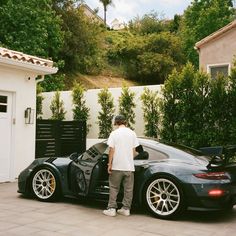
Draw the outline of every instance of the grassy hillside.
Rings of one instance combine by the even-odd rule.
[[[88,89],[104,88],[106,87],[111,88],[120,87],[124,84],[127,86],[137,86],[139,85],[137,82],[128,80],[121,77],[118,77],[110,75],[99,75],[95,76],[89,75],[73,74],[75,75],[70,75],[70,79],[67,80],[66,86],[66,90],[71,90],[72,86],[73,88],[73,83],[78,82],[79,82],[84,85],[85,88]]]

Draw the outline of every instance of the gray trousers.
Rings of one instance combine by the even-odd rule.
[[[124,191],[124,195],[122,203],[124,209],[130,209],[131,207],[133,195],[134,177],[134,172],[130,171],[126,171],[112,170],[112,172],[109,176],[109,184],[110,192],[109,199],[108,208],[117,208],[117,204],[116,199],[117,201],[117,196],[119,192],[121,184],[123,184]]]

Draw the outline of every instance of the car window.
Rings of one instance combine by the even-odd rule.
[[[168,155],[164,153],[150,147],[144,146],[143,144],[143,147],[144,151],[148,152],[149,156],[148,160],[161,160],[168,159]]]
[[[99,143],[97,144],[96,144],[91,147],[83,154],[82,155],[80,158],[80,160],[93,161],[97,161],[101,156],[107,149],[107,144],[103,143]]]

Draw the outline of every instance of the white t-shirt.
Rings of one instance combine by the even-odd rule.
[[[122,126],[112,132],[109,137],[107,143],[109,146],[115,149],[112,164],[112,170],[130,171],[134,171],[133,149],[139,145],[137,137],[134,131],[133,131],[129,128],[125,127]]]

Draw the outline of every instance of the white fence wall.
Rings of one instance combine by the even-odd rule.
[[[88,122],[91,126],[88,136],[88,138],[98,138],[99,130],[98,123],[97,125],[98,119],[98,113],[102,107],[98,103],[98,94],[101,89],[92,89],[85,92],[86,105],[90,108],[90,118]],[[135,92],[135,99],[136,105],[135,112],[136,116],[135,120],[136,122],[134,127],[136,132],[138,136],[143,136],[144,132],[144,126],[142,106],[141,102],[139,98],[142,93],[144,88],[146,87],[153,91],[158,91],[160,96],[161,86],[159,85],[155,85],[151,86],[140,86],[130,87],[131,91]],[[66,111],[66,120],[73,120],[73,111],[72,96],[71,91],[63,91],[59,94],[61,94],[61,98],[64,102],[64,106]],[[49,119],[52,115],[50,108],[51,101],[54,95],[54,92],[47,92],[42,94],[44,98],[43,103],[43,119]],[[121,88],[111,88],[108,90],[112,93],[116,110],[115,114],[118,114],[118,99],[121,94]]]

